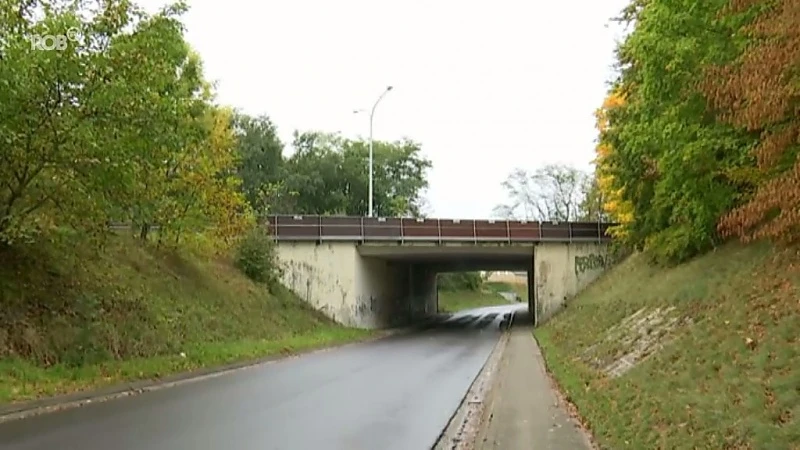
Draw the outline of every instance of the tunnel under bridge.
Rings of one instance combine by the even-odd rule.
[[[611,263],[607,230],[612,224],[589,222],[564,222],[560,223],[494,220],[378,218],[327,216],[289,216],[268,217],[269,230],[277,242],[277,254],[282,267],[282,279],[288,288],[311,305],[339,323],[362,328],[380,328],[405,325],[437,312],[438,302],[436,275],[444,272],[494,270],[523,271],[528,274],[528,307],[535,324],[542,323],[564,306],[566,302],[605,271]]]

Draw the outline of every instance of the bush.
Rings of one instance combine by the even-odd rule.
[[[235,259],[235,266],[246,276],[255,282],[268,284],[271,288],[277,284],[280,274],[274,242],[272,238],[264,227],[259,226],[250,230],[240,242],[237,247]]]
[[[475,291],[479,290],[483,283],[483,280],[479,272],[454,272],[452,273],[442,273],[437,276],[437,286],[439,290],[450,291],[464,290]]]

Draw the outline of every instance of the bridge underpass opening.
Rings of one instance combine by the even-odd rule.
[[[534,244],[525,245],[500,243],[488,244],[456,244],[452,243],[438,244],[415,243],[411,245],[400,246],[396,245],[362,244],[358,246],[358,252],[368,266],[374,266],[382,264],[395,268],[395,273],[401,273],[405,282],[399,285],[403,292],[399,297],[407,302],[400,306],[399,310],[408,312],[407,320],[411,323],[425,319],[439,312],[439,294],[437,276],[444,273],[461,272],[496,271],[526,272],[527,300],[528,311],[532,316],[535,312],[533,285]]]

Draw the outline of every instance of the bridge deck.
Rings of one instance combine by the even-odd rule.
[[[611,240],[605,231],[615,224],[592,222],[535,222],[512,220],[481,220],[393,218],[377,218],[342,216],[307,216],[275,215],[268,218],[270,232],[278,241],[383,241],[400,242],[413,241],[436,242],[496,242],[517,243],[550,241],[561,242],[594,242]]]

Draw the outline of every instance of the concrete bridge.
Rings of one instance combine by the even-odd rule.
[[[282,279],[289,288],[311,305],[342,324],[364,328],[378,328],[402,325],[436,312],[438,307],[437,273],[458,271],[495,270],[525,271],[528,275],[529,306],[535,324],[542,323],[563,307],[567,301],[595,279],[610,265],[608,227],[614,224],[583,222],[564,223],[488,220],[377,218],[334,216],[300,216],[283,215],[269,217],[269,229],[277,242],[278,256],[283,269]]]

